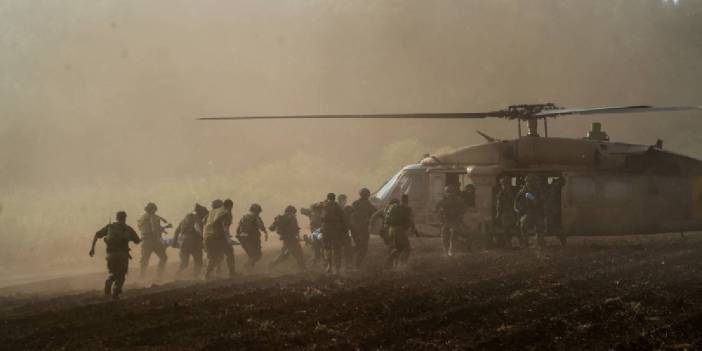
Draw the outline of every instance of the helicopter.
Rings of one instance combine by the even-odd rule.
[[[490,238],[496,234],[495,215],[496,190],[501,179],[506,178],[515,186],[519,186],[527,174],[536,174],[546,183],[560,180],[560,208],[555,210],[561,236],[599,236],[630,235],[696,231],[702,230],[702,161],[663,149],[662,140],[653,145],[641,145],[611,141],[600,123],[593,123],[592,128],[583,139],[552,137],[548,135],[548,119],[567,116],[702,110],[701,106],[657,107],[646,105],[584,108],[563,108],[551,103],[515,105],[495,111],[472,113],[424,113],[402,114],[260,116],[222,117],[204,117],[200,120],[328,119],[466,119],[499,118],[517,122],[518,135],[516,139],[500,140],[478,132],[485,139],[485,143],[463,147],[435,155],[425,155],[418,163],[405,166],[372,194],[371,200],[378,209],[386,206],[391,199],[407,194],[414,213],[417,229],[432,236],[438,235],[440,226],[434,207],[444,195],[445,186],[452,185],[462,188],[472,183],[475,199],[466,210],[464,223],[467,231]],[[543,122],[543,136],[539,134],[539,121]],[[526,123],[526,133],[522,134],[522,123]]]

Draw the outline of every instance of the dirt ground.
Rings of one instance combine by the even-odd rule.
[[[0,350],[87,350],[110,349],[148,350],[293,349],[504,349],[621,350],[641,349],[702,350],[702,236],[657,235],[653,236],[609,238],[575,238],[563,249],[554,242],[542,255],[533,249],[506,251],[479,251],[451,259],[441,258],[438,239],[413,240],[412,264],[404,271],[382,272],[383,246],[375,240],[367,269],[333,277],[315,271],[296,275],[292,261],[272,273],[262,269],[235,279],[210,282],[176,281],[158,285],[133,281],[135,274],[130,275],[123,299],[113,303],[100,295],[102,275],[87,275],[0,289]]]

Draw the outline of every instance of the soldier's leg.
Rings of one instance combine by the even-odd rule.
[[[207,240],[206,242],[208,262],[206,269],[205,275],[205,279],[211,279],[212,275],[215,270],[220,264],[222,259],[221,250],[217,244],[216,240]]]
[[[399,238],[398,245],[400,249],[399,257],[398,257],[400,265],[406,265],[408,261],[411,250],[411,244],[408,237],[406,230],[403,230]]]
[[[190,248],[186,245],[184,244],[179,250],[179,256],[180,262],[178,272],[179,273],[183,272],[187,267],[189,265],[189,261],[191,252]]]
[[[151,255],[153,252],[153,246],[148,240],[144,240],[141,245],[141,249],[140,270],[140,276],[142,279],[145,278]]]
[[[224,255],[226,258],[226,262],[228,269],[229,277],[231,278],[235,276],[236,275],[235,262],[235,258],[234,254],[233,247],[227,243],[223,243],[227,245],[223,247],[223,251]]]
[[[299,269],[304,271],[305,269],[305,262],[303,253],[302,248],[297,240],[293,240],[287,244],[289,254],[293,256],[297,263]]]
[[[193,276],[197,278],[200,274],[202,269],[203,263],[203,250],[201,246],[194,248],[191,253],[193,258]]]
[[[388,245],[388,256],[385,265],[385,269],[394,269],[398,254],[397,239],[397,227],[390,227],[387,232],[388,240],[387,239]]]
[[[157,273],[158,277],[161,277],[164,273],[167,260],[166,250],[166,246],[163,243],[157,242],[154,248],[154,252],[157,256],[159,259],[159,261],[157,269]]]
[[[349,269],[353,266],[354,256],[354,249],[352,245],[352,240],[348,233],[344,233],[343,240],[343,245],[344,257],[343,255],[345,269]]]
[[[283,241],[280,253],[276,258],[276,259],[269,264],[269,267],[273,268],[274,267],[286,260],[289,255],[288,243],[285,241]]]
[[[519,224],[519,240],[523,248],[527,248],[529,245],[528,235],[529,227],[528,219],[525,215],[520,219]]]
[[[252,264],[252,268],[257,262],[261,260],[262,256],[262,247],[261,240],[260,236],[258,237],[254,237],[252,241],[253,251],[254,249],[254,254],[252,258],[253,259]]]
[[[356,266],[359,267],[363,264],[367,254],[369,241],[369,234],[368,230],[358,230],[356,238]]]
[[[451,225],[449,228],[448,233],[448,249],[447,254],[448,256],[452,256],[455,254],[456,246],[457,233],[458,229],[455,225]]]
[[[323,253],[326,266],[326,270],[329,274],[332,270],[333,266],[333,245],[334,247],[332,236],[331,234],[325,233],[322,239]]]
[[[441,228],[441,236],[444,255],[449,256],[450,256],[450,252],[451,232],[450,228],[448,224],[443,224]]]
[[[344,239],[341,237],[342,233],[336,233],[336,234],[333,240],[332,247],[333,266],[336,273],[338,273],[341,271],[342,263],[344,252],[343,253],[344,247]]]
[[[116,265],[115,274],[115,280],[112,292],[113,299],[118,299],[121,293],[126,279],[126,275],[128,271],[128,267],[129,259],[127,255],[119,255],[116,260],[115,265]]]
[[[116,266],[114,262],[114,258],[110,257],[109,253],[107,259],[106,257],[108,272],[108,277],[105,282],[104,288],[104,292],[105,296],[110,296],[112,289],[113,284],[116,278],[115,276]]]

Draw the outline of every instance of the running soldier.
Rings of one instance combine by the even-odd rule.
[[[204,232],[204,242],[208,257],[208,263],[205,275],[205,279],[211,279],[213,273],[225,257],[228,268],[230,279],[236,275],[235,266],[235,259],[232,245],[230,241],[229,230],[233,220],[232,215],[233,201],[227,199],[218,207],[212,209],[207,217]]]
[[[293,206],[287,206],[283,215],[276,216],[269,230],[277,232],[283,245],[279,256],[270,265],[271,269],[276,266],[292,255],[296,261],[298,266],[301,271],[305,271],[305,265],[303,253],[300,244],[300,238],[299,234],[300,230],[296,215],[297,209]]]
[[[354,242],[356,258],[356,267],[360,268],[367,254],[370,235],[370,229],[371,217],[378,211],[371,203],[369,199],[370,195],[370,191],[364,188],[359,191],[360,198],[353,202],[350,224],[352,237]]]
[[[459,235],[463,227],[463,218],[466,208],[464,199],[458,193],[458,188],[454,185],[449,185],[445,187],[445,196],[436,204],[436,212],[441,222],[441,232],[444,254],[449,257],[453,256],[455,252],[457,236]]]
[[[194,211],[186,215],[175,230],[173,244],[174,248],[180,246],[179,256],[180,262],[178,273],[182,273],[187,268],[191,255],[194,263],[193,270],[193,276],[198,277],[201,271],[203,263],[203,231],[206,219],[209,213],[205,207],[196,203]],[[179,239],[182,235],[182,243],[179,243]]]
[[[388,259],[386,265],[386,269],[397,268],[406,265],[410,254],[411,248],[410,242],[408,236],[408,231],[412,230],[418,237],[418,234],[415,228],[412,210],[409,206],[409,199],[407,194],[403,194],[402,199],[400,203],[394,203],[387,208],[385,222],[388,227],[388,242],[390,250]]]
[[[520,219],[520,231],[523,238],[527,241],[529,232],[535,232],[538,247],[541,249],[545,247],[544,230],[544,217],[545,213],[544,206],[545,198],[541,186],[541,178],[535,174],[530,174],[526,177],[524,187],[520,190],[515,199],[515,210],[519,213]]]
[[[90,257],[94,256],[96,243],[98,239],[103,238],[106,245],[106,257],[108,272],[109,274],[104,286],[104,292],[105,296],[112,296],[113,299],[118,299],[125,281],[128,270],[129,259],[131,259],[129,245],[130,241],[137,244],[141,242],[135,231],[126,222],[127,215],[123,210],[116,213],[116,222],[109,224],[95,233],[89,253]]]
[[[343,253],[343,244],[344,234],[348,229],[344,216],[344,212],[336,201],[336,197],[334,193],[329,193],[326,200],[323,204],[322,217],[321,215],[322,223],[321,229],[323,235],[322,239],[324,247],[327,273],[340,273]]]
[[[164,272],[167,260],[166,251],[166,246],[161,240],[161,236],[165,229],[173,227],[166,220],[156,214],[158,209],[155,203],[148,203],[144,209],[146,211],[137,222],[138,227],[142,237],[140,271],[140,278],[145,278],[147,269],[151,255],[154,254],[158,256],[159,260],[157,271],[157,275],[160,279]],[[166,223],[166,226],[161,226],[161,222]]]
[[[237,237],[249,258],[247,268],[251,271],[257,262],[262,258],[261,235],[261,231],[263,231],[265,235],[265,241],[268,241],[268,233],[264,224],[260,216],[262,209],[260,205],[256,204],[252,204],[249,209],[249,213],[245,214],[240,220],[236,231],[237,233]]]

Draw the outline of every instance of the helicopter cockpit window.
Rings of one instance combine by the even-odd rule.
[[[576,203],[581,202],[588,202],[593,200],[595,196],[596,192],[596,188],[594,179],[590,177],[574,177],[571,182],[571,197],[572,201]]]
[[[396,174],[390,179],[376,192],[375,197],[376,197],[383,200],[386,199],[391,196],[398,182],[398,178],[402,175],[402,172],[399,172]]]

